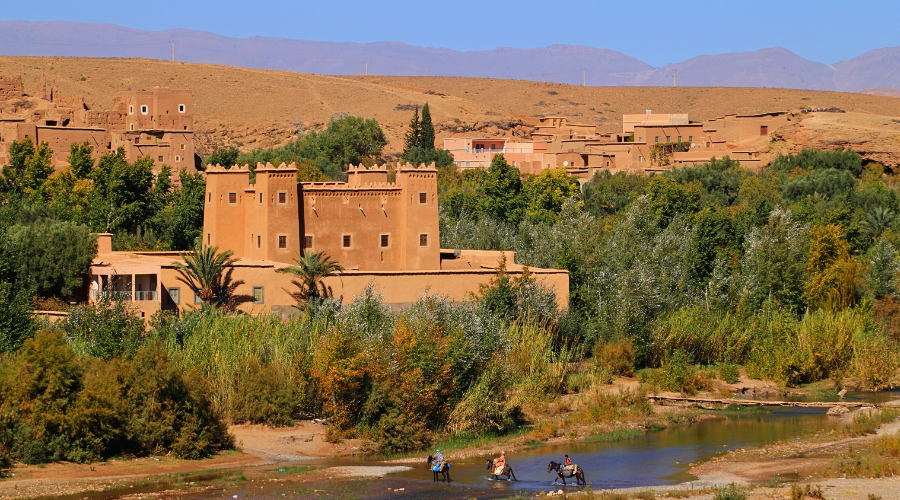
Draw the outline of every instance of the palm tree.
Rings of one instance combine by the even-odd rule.
[[[889,209],[879,206],[874,209],[871,213],[867,214],[866,219],[860,223],[863,229],[873,241],[878,239],[892,224],[895,217],[893,212]]]
[[[299,254],[295,259],[296,264],[279,270],[279,272],[291,274],[297,277],[293,282],[301,291],[293,295],[300,301],[308,302],[312,299],[329,296],[329,291],[323,282],[325,278],[338,275],[344,268],[336,262],[331,260],[330,256],[323,251]]]
[[[174,261],[173,265],[180,275],[178,280],[184,283],[207,305],[219,305],[228,304],[234,289],[243,282],[235,282],[231,281],[232,266],[238,259],[232,258],[234,252],[229,250],[219,253],[219,246],[204,246],[198,242],[192,251],[182,254],[183,263]]]

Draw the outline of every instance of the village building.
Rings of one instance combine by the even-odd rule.
[[[194,142],[192,95],[190,91],[158,87],[148,90],[129,90],[116,97],[111,110],[93,110],[88,108],[82,96],[64,98],[60,96],[55,84],[51,83],[49,94],[42,71],[41,82],[33,96],[26,96],[21,77],[0,77],[0,164],[8,164],[8,151],[12,143],[30,137],[35,145],[46,142],[53,151],[51,162],[56,169],[66,166],[71,145],[87,143],[93,147],[92,155],[95,159],[111,151],[124,148],[127,161],[133,162],[140,158],[152,158],[157,169],[165,164],[177,170],[195,168],[199,158],[195,155]]]
[[[502,153],[510,164],[519,168],[523,174],[537,174],[546,169],[565,168],[569,174],[585,182],[601,171],[647,174],[706,163],[712,159],[727,156],[747,168],[758,169],[764,164],[761,154],[774,131],[790,122],[790,116],[785,111],[755,114],[732,114],[701,122],[691,122],[687,114],[657,114],[649,110],[644,114],[623,115],[622,133],[600,133],[595,131],[596,127],[568,122],[565,117],[551,116],[541,118],[533,133],[531,142],[510,142],[506,139],[464,138],[446,138],[444,144],[461,168],[488,167],[493,156]],[[490,150],[476,146],[491,144]]]
[[[350,167],[347,183],[331,182],[312,183],[296,181],[296,166],[292,165],[257,165],[253,184],[248,166],[223,167],[211,166],[206,169],[207,188],[204,211],[203,244],[233,251],[240,260],[231,268],[231,279],[241,282],[235,292],[246,299],[238,308],[247,312],[282,311],[295,306],[293,275],[277,272],[291,264],[301,252],[324,252],[346,270],[324,281],[332,295],[348,302],[372,282],[384,296],[385,303],[398,308],[416,301],[423,293],[442,294],[463,301],[495,276],[502,252],[441,249],[438,219],[437,171],[434,167],[403,165],[396,169],[396,182],[388,182],[386,167]],[[131,300],[146,318],[159,309],[184,310],[198,307],[199,298],[181,281],[173,263],[182,261],[179,252],[112,252],[111,235],[99,235],[98,254],[91,267],[90,287],[93,300],[105,289]],[[530,273],[555,291],[560,308],[568,304],[569,275],[565,270],[531,268]],[[523,275],[523,267],[513,263],[514,253],[506,252],[508,272],[514,277]]]

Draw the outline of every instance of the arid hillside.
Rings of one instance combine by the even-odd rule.
[[[83,95],[90,108],[110,107],[114,95],[120,91],[164,86],[192,89],[200,151],[222,145],[237,145],[243,150],[282,144],[295,136],[298,130],[322,126],[333,114],[346,113],[378,119],[390,139],[387,153],[398,153],[414,105],[429,102],[439,139],[450,134],[528,138],[535,116],[566,115],[573,121],[598,125],[600,131],[620,131],[622,114],[652,111],[688,113],[694,122],[730,113],[751,113],[776,110],[794,110],[804,107],[839,108],[848,111],[847,118],[859,115],[883,115],[877,120],[893,132],[879,135],[889,139],[900,133],[900,126],[891,119],[900,115],[900,99],[894,97],[817,91],[753,88],[587,87],[526,81],[443,77],[324,76],[280,71],[136,59],[0,57],[0,75],[23,75],[26,93],[34,93],[43,69],[48,82],[55,81],[62,96]],[[816,135],[817,145],[833,142]],[[797,135],[797,140],[811,139],[809,132]],[[823,134],[834,133],[835,128],[817,129]],[[853,146],[853,140],[840,140],[841,144]],[[804,144],[786,135],[798,147]]]

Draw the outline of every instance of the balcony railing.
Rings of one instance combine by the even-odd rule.
[[[157,291],[135,291],[135,301],[146,301],[157,300]]]

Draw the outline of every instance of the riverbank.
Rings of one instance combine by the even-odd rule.
[[[247,425],[229,427],[239,450],[222,453],[208,460],[190,461],[162,457],[116,460],[89,465],[63,464],[17,467],[12,471],[15,475],[0,481],[0,498],[26,498],[68,495],[85,492],[101,492],[101,497],[171,491],[200,491],[204,488],[222,490],[220,482],[237,487],[248,481],[366,482],[377,479],[398,488],[406,488],[396,481],[420,477],[411,473],[406,478],[384,477],[390,473],[421,466],[428,449],[416,454],[375,463],[376,456],[370,444],[358,438],[330,444],[325,438],[326,426],[304,420],[295,426],[280,428]],[[457,438],[437,445],[454,464],[503,451],[514,454],[542,447],[576,446],[591,441],[622,441],[667,426],[676,428],[703,420],[721,418],[731,413],[684,406],[649,405],[633,379],[619,379],[599,392],[564,395],[546,413],[531,415],[536,425],[502,437],[473,439]],[[876,463],[869,458],[848,455],[873,448],[865,443],[899,430],[900,423],[891,423],[872,436],[845,436],[827,433],[798,441],[776,443],[757,448],[732,450],[690,469],[698,481],[663,489],[680,492],[679,486],[695,489],[731,483],[755,488],[770,481],[823,481],[860,459],[857,473],[875,474]],[[557,420],[557,432],[546,439],[537,439],[540,422],[548,418]],[[612,409],[615,417],[606,416],[602,422],[584,423],[585,412],[593,416],[599,409]],[[842,418],[848,424],[861,410],[857,410]],[[354,483],[354,487],[368,491],[369,486]],[[315,463],[315,470],[303,465],[304,461]],[[303,472],[299,480],[293,472]]]

